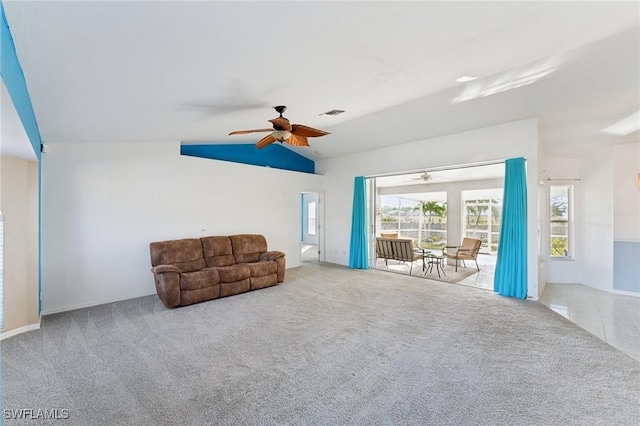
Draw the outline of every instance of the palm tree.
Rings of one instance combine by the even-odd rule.
[[[432,220],[433,217],[444,217],[446,214],[446,207],[443,203],[439,202],[431,201],[421,201],[419,205],[414,208],[414,210],[421,209],[422,215],[428,217],[427,228],[429,230],[431,230]],[[421,236],[421,233],[418,234]]]
[[[474,228],[478,228],[480,219],[483,213],[488,210],[488,206],[484,205],[467,205],[466,208],[468,213],[467,216],[467,225],[469,228],[471,227],[470,220],[473,215],[475,218],[475,223]]]
[[[431,201],[423,201],[420,203],[420,207],[424,215],[429,217],[428,229],[430,229],[432,221],[433,216],[439,217],[443,217],[446,212],[446,207],[439,202]]]
[[[566,215],[568,208],[568,202],[567,198],[563,196],[555,197],[551,200],[551,216],[557,218],[562,218]]]
[[[475,216],[475,223],[474,227],[478,229],[480,219],[484,212],[488,210],[490,204],[493,217],[499,218],[500,214],[500,208],[497,208],[498,201],[494,199],[483,199],[479,200],[468,200],[467,203],[478,203],[476,204],[466,204],[467,214],[467,226],[470,227],[470,220],[471,216]],[[481,205],[485,203],[488,204]]]

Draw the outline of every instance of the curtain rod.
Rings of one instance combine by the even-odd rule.
[[[506,160],[492,160],[494,161],[489,161],[463,164],[428,168],[419,169],[407,171],[378,174],[368,175],[364,178],[375,178],[382,177],[399,176],[409,174],[429,172],[444,171],[449,170],[469,168],[485,166],[492,165],[504,164]]]

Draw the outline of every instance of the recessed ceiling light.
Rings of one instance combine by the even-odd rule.
[[[606,133],[620,136],[624,136],[634,132],[640,129],[640,110],[623,119],[602,130],[602,131]]]
[[[469,75],[465,75],[460,77],[455,80],[457,82],[467,82],[472,81],[476,79],[477,79],[477,77],[467,76]]]
[[[322,116],[335,116],[346,112],[343,110],[334,109],[320,114],[318,115]]]

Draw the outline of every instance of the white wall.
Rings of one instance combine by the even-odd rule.
[[[169,239],[242,233],[260,233],[265,235],[270,249],[284,251],[287,256],[287,267],[300,266],[300,198],[303,191],[322,192],[324,180],[322,176],[185,156],[179,156],[179,142],[128,144],[111,143],[93,144],[52,144],[42,159],[43,186],[42,206],[42,308],[44,314],[151,294],[155,293],[148,248],[150,242]]]
[[[3,261],[4,275],[4,332],[38,324],[38,214],[38,162],[14,158],[0,157],[0,206],[4,220],[4,257]]]
[[[580,160],[554,157],[545,158],[545,166],[542,175],[556,180],[546,183],[544,198],[548,199],[548,183],[569,183],[575,185],[575,260],[549,259],[548,240],[548,229],[544,229],[543,240],[543,253],[548,262],[547,281],[554,283],[579,283],[606,291],[614,291],[614,241],[640,242],[640,192],[638,188],[637,174],[640,169],[640,143],[631,143],[600,148]],[[548,220],[548,201],[544,215]],[[636,262],[625,266],[636,267]],[[580,182],[571,181],[580,176]]]
[[[578,206],[582,220],[580,230],[583,240],[583,251],[579,252],[583,259],[582,284],[608,291],[612,290],[613,264],[613,190],[614,185],[613,176],[612,147],[605,147],[594,151],[589,156],[582,159],[580,164],[581,176],[581,200]]]
[[[503,160],[508,158],[523,157],[527,159],[528,208],[529,226],[528,230],[529,296],[538,299],[538,274],[537,270],[538,258],[538,178],[538,136],[537,119],[529,119],[452,135],[382,148],[347,156],[321,161],[316,164],[318,172],[325,175],[325,225],[326,245],[321,257],[324,261],[344,265],[348,265],[348,258],[354,177],[413,170],[442,166],[457,165],[484,161]]]

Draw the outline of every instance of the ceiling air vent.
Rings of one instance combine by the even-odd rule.
[[[322,116],[335,116],[341,114],[345,112],[344,110],[340,110],[335,109],[328,111],[321,114],[319,115]]]

